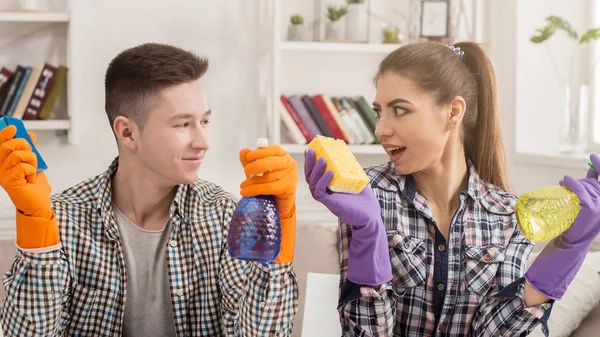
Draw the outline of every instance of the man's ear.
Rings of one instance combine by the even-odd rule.
[[[139,136],[139,129],[136,123],[131,119],[124,116],[118,116],[114,121],[113,126],[113,130],[119,143],[125,148],[131,151],[137,150],[137,143]]]

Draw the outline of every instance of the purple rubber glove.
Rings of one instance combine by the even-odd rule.
[[[578,272],[591,245],[600,232],[600,183],[598,179],[598,172],[590,168],[585,179],[577,180],[567,175],[560,184],[567,187],[580,198],[581,210],[570,228],[554,239],[546,246],[527,271],[525,277],[529,284],[547,297],[556,300],[561,299],[570,284]],[[600,170],[600,155],[592,154],[590,158],[591,162],[596,168]]]
[[[381,215],[381,209],[378,201],[368,185],[360,194],[337,193],[331,192],[327,188],[333,177],[333,171],[325,172],[326,160],[321,157],[317,162],[314,150],[310,149],[305,153],[305,178],[309,186],[313,198],[321,203],[340,219],[352,227],[352,236],[348,251],[348,269],[347,278],[357,284],[375,286],[388,282],[392,279],[391,265],[387,238]]]

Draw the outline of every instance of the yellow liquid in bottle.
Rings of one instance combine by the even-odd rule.
[[[522,231],[527,238],[534,242],[539,242],[551,239],[559,235],[569,228],[577,216],[581,208],[579,204],[580,200],[575,194],[566,188],[561,186],[552,186],[535,190],[520,197],[517,201],[515,207],[515,212],[518,223]]]

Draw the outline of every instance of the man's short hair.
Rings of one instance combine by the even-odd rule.
[[[156,95],[160,90],[171,86],[195,81],[202,77],[208,69],[208,60],[193,53],[171,45],[155,43],[146,43],[123,51],[111,61],[106,72],[105,81],[105,108],[111,127],[118,116],[124,116],[133,119],[139,127],[143,128],[147,120],[149,109],[152,105]]]

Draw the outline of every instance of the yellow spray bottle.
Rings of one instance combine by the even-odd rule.
[[[522,231],[527,238],[534,242],[539,242],[551,239],[561,234],[571,226],[578,214],[581,208],[579,198],[567,188],[562,186],[551,186],[538,189],[523,195],[517,200],[515,207],[515,212],[518,223]],[[596,169],[590,162],[588,165],[594,170]]]

